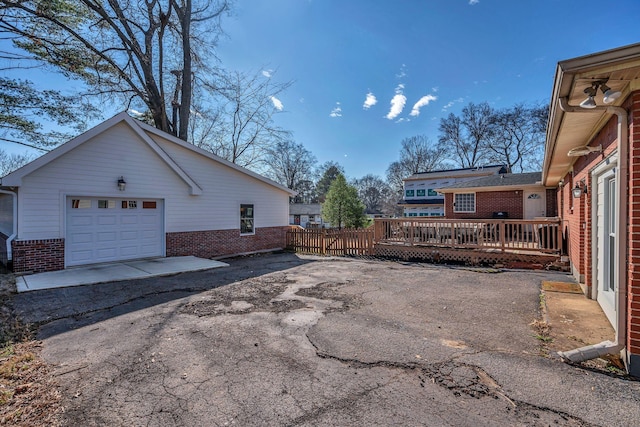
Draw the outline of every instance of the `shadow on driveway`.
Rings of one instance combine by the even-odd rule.
[[[281,252],[240,257],[225,260],[230,267],[194,272],[181,273],[176,275],[53,289],[41,290],[18,294],[13,297],[13,307],[22,322],[38,325],[38,339],[45,339],[52,336],[118,316],[199,293],[235,282],[257,277],[265,274],[289,269],[310,262],[290,253]]]

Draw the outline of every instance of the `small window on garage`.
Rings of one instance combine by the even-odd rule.
[[[72,203],[71,207],[74,209],[84,209],[91,208],[91,200],[89,199],[72,199]]]
[[[240,204],[240,224],[241,234],[254,234],[254,204]]]
[[[114,209],[116,205],[116,204],[115,200],[98,200],[98,208],[103,209]]]
[[[416,195],[419,197],[421,197],[425,196],[426,192],[425,193],[425,189],[417,189]]]
[[[137,209],[137,201],[135,200],[123,200],[121,204],[122,209]]]
[[[143,209],[156,209],[157,205],[156,201],[143,201],[142,206]]]
[[[454,201],[454,212],[471,213],[475,212],[475,193],[461,193],[459,194],[455,194]]]

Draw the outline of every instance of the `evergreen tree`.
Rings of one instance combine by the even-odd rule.
[[[322,214],[324,219],[329,222],[332,226],[340,228],[362,228],[366,222],[365,207],[358,197],[357,189],[354,186],[348,185],[344,175],[338,174],[331,184],[327,193],[325,202],[322,206]]]

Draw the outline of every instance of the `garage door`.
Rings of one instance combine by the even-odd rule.
[[[159,256],[163,256],[163,207],[162,200],[148,199],[130,199],[67,197],[65,261],[67,266],[107,262]]]

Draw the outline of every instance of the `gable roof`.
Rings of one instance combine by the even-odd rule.
[[[310,204],[294,203],[289,205],[289,211],[290,215],[321,215],[321,211],[322,207],[321,204]]]
[[[168,167],[188,185],[191,195],[202,195],[202,190],[198,185],[158,144],[152,136],[160,137],[220,164],[250,176],[271,186],[275,187],[292,195],[297,193],[269,179],[247,169],[232,163],[222,158],[195,146],[174,136],[134,119],[125,112],[122,112],[54,149],[17,170],[0,179],[1,186],[18,187],[22,185],[22,178],[26,176],[107,130],[120,123],[126,123],[134,133],[166,163]]]
[[[515,173],[492,175],[468,181],[460,182],[436,190],[442,193],[454,192],[463,189],[472,189],[476,191],[479,189],[486,191],[493,191],[503,187],[526,187],[530,186],[541,185],[542,172],[533,172],[529,173]]]
[[[505,165],[489,165],[485,166],[474,167],[440,170],[416,173],[407,178],[403,179],[403,181],[414,180],[450,177],[477,176],[491,175],[501,173],[505,173],[507,170]]]

